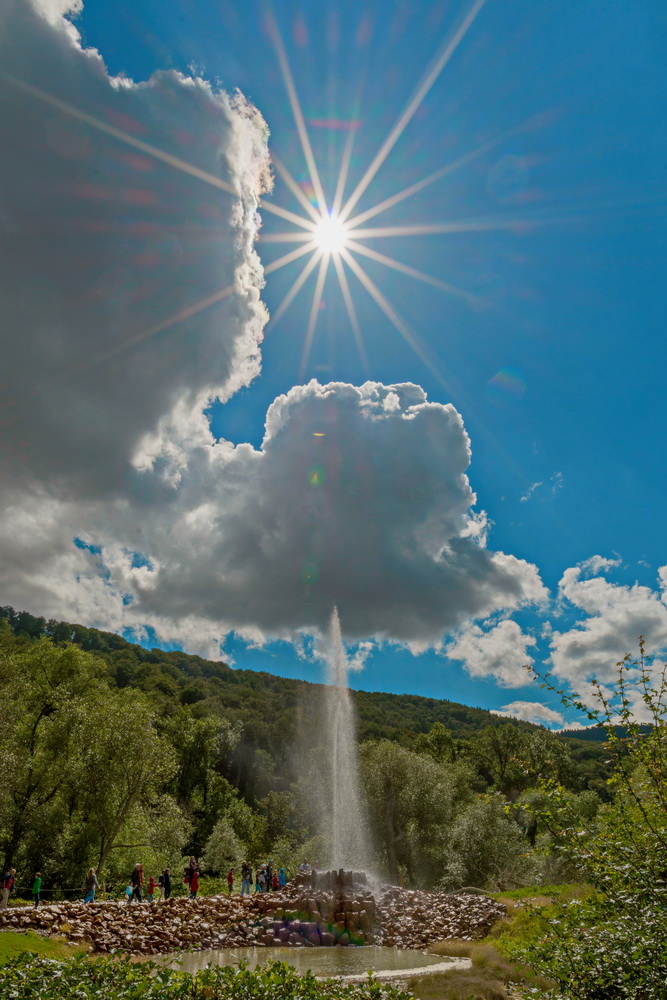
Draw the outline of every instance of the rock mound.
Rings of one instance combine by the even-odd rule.
[[[505,906],[483,895],[453,894],[389,887],[378,895],[377,910],[378,921],[382,929],[378,943],[403,949],[422,949],[435,942],[447,939],[472,940],[486,935],[493,924],[507,912]]]
[[[185,949],[201,950],[250,946],[285,946],[289,947],[354,946],[373,944],[421,950],[431,943],[448,938],[472,939],[483,936],[506,908],[485,896],[459,895],[388,887],[373,895],[362,873],[320,872],[299,876],[279,892],[242,897],[221,895],[194,899],[175,898],[152,903],[100,902],[91,904],[68,902],[34,907],[13,907],[0,912],[0,930],[32,930],[91,947],[94,952],[111,953],[121,950],[129,953],[151,955]]]

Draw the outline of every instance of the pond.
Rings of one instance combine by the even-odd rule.
[[[441,971],[459,966],[460,960],[445,958],[420,952],[371,946],[356,948],[346,947],[307,948],[253,947],[177,953],[150,957],[152,961],[192,973],[201,970],[209,964],[220,966],[236,964],[242,959],[247,961],[250,970],[270,961],[287,962],[299,972],[310,970],[317,976],[352,976],[367,973],[369,969],[384,973],[435,971],[435,965]]]

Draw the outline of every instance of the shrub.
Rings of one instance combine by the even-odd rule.
[[[595,817],[580,815],[561,785],[546,780],[542,786],[549,803],[538,815],[553,833],[553,851],[583,871],[596,890],[586,899],[567,902],[541,918],[541,934],[514,953],[557,982],[558,996],[578,1000],[664,1000],[667,977],[667,735],[667,686],[664,671],[655,685],[641,638],[639,658],[634,662],[628,655],[618,665],[618,679],[610,695],[595,683],[596,703],[593,709],[559,691],[563,703],[585,711],[591,721],[604,727],[614,768],[612,783],[615,790],[614,801],[600,809]],[[651,724],[640,726],[634,710],[638,704]],[[558,690],[547,681],[550,690]]]
[[[63,962],[37,958],[33,955],[25,953],[0,969],[0,995],[28,1000],[77,1000],[94,996],[96,1000],[392,1000],[412,1000],[410,995],[396,988],[380,983],[371,976],[363,983],[347,984],[335,979],[319,980],[311,973],[300,975],[285,963],[273,962],[258,970],[252,972],[242,967],[211,967],[193,975],[162,968],[150,963],[134,963],[130,961],[102,959],[94,961],[78,959]]]

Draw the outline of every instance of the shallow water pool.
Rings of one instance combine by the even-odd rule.
[[[270,961],[285,961],[301,973],[310,970],[317,976],[344,976],[364,974],[371,969],[377,972],[420,970],[449,961],[440,956],[428,955],[421,952],[371,946],[357,948],[325,947],[317,948],[253,947],[177,953],[151,957],[151,961],[171,966],[190,973],[199,971],[210,964],[220,966],[237,964],[242,959],[246,960],[251,970]]]

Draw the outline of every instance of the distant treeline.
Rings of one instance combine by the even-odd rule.
[[[0,751],[6,764],[5,792],[0,809],[0,849],[4,865],[21,866],[25,876],[38,866],[48,884],[74,885],[85,866],[101,867],[108,879],[120,879],[137,856],[155,865],[178,865],[183,854],[202,856],[209,871],[219,874],[230,862],[278,855],[289,870],[305,852],[315,859],[325,849],[312,777],[321,763],[317,726],[311,724],[319,709],[323,686],[229,666],[178,651],[148,650],[113,633],[38,617],[8,607],[0,608],[0,695],[3,705]],[[493,873],[523,854],[515,839],[540,835],[523,807],[545,770],[561,779],[577,809],[592,809],[610,797],[605,750],[599,742],[581,739],[581,732],[566,739],[539,727],[445,700],[382,693],[354,692],[366,787],[379,867],[416,884],[486,884]],[[503,865],[487,845],[496,839]],[[483,835],[477,860],[472,845]]]

